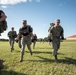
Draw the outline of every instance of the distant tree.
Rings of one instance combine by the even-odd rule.
[[[0,41],[10,41],[7,39],[0,39]]]
[[[44,41],[48,42],[48,37],[46,37],[45,36]]]

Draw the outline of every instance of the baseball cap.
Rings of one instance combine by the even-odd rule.
[[[14,29],[14,27],[13,27],[10,29]]]
[[[27,20],[23,20],[23,23],[27,23]]]
[[[60,23],[60,19],[55,19],[57,20],[55,21]]]

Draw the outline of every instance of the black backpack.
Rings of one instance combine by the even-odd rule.
[[[2,20],[4,21],[0,22],[0,33],[2,33],[7,30],[7,21],[6,20]],[[0,11],[0,19],[1,17],[1,13],[2,13],[6,14],[1,10]]]

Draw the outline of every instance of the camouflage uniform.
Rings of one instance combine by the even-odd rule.
[[[57,59],[57,52],[60,47],[60,36],[63,40],[64,38],[63,33],[63,29],[60,25],[56,26],[55,24],[55,26],[51,28],[52,38],[53,51],[53,56],[54,54],[56,61]],[[59,19],[55,20],[60,23],[60,20]]]
[[[16,40],[16,41],[18,44],[19,48],[21,48],[21,38],[22,38],[21,34],[18,33]]]
[[[19,48],[21,48],[21,38],[20,40],[19,38],[18,43]]]
[[[32,40],[33,46],[33,50],[35,47],[35,43],[36,45],[37,38],[36,34],[34,34]]]
[[[14,51],[14,43],[15,39],[17,36],[17,35],[16,31],[9,31],[8,33],[9,41],[11,48],[11,53],[12,51],[13,49]],[[14,29],[13,27],[12,29]]]
[[[26,44],[27,46],[27,47],[31,54],[32,56],[31,43],[31,34],[33,31],[31,26],[30,25],[26,25],[26,27],[23,27],[19,29],[19,35],[20,33],[22,37],[21,40],[21,55],[20,62],[24,61],[23,60],[24,51]],[[23,23],[26,23],[26,20],[24,20]]]

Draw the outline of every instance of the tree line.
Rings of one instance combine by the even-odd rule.
[[[38,37],[37,42],[43,42],[41,41],[48,42],[48,37],[44,37],[46,38],[39,38]],[[9,39],[0,39],[0,41],[9,41]]]

